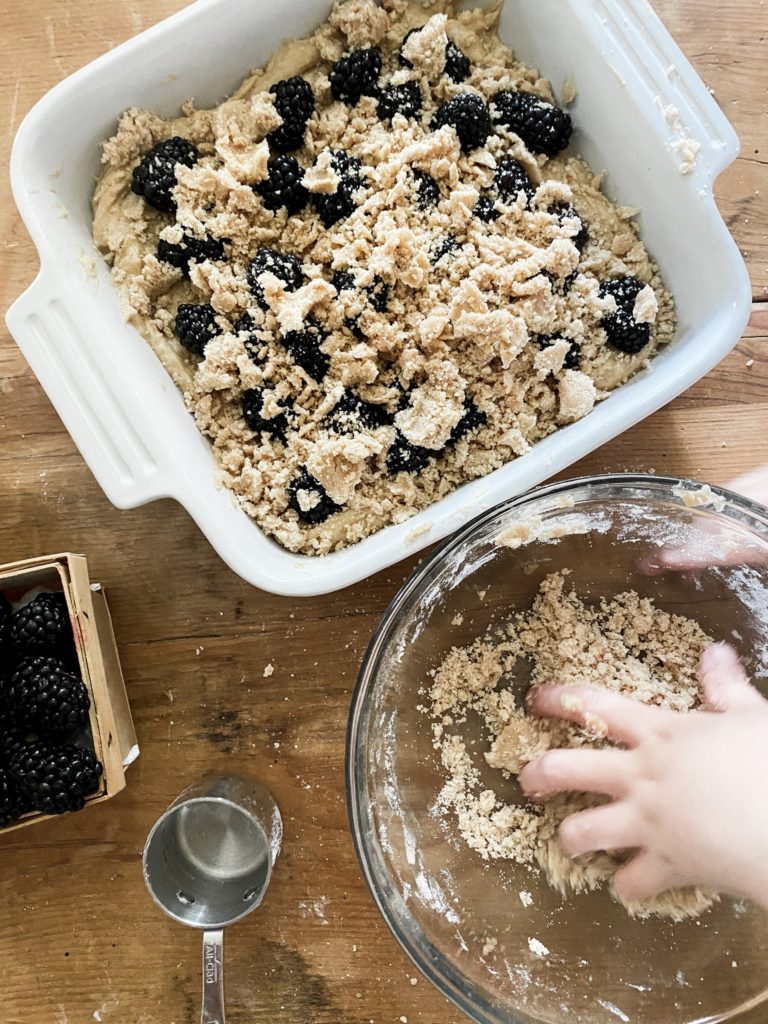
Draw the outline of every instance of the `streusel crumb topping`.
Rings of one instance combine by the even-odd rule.
[[[292,551],[323,555],[406,519],[458,487],[526,453],[537,440],[589,414],[595,404],[641,369],[676,330],[672,299],[637,234],[634,210],[614,204],[600,190],[600,178],[573,152],[571,115],[556,105],[551,85],[498,40],[496,8],[457,12],[447,0],[425,5],[407,0],[336,0],[328,20],[308,39],[289,42],[214,111],[187,104],[178,118],[166,120],[149,111],[129,110],[104,148],[104,167],[94,198],[94,239],[111,266],[128,318],[148,340],[176,382],[223,469],[223,480],[265,532]]]

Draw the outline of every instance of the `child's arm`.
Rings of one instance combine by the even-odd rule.
[[[768,704],[751,685],[734,649],[722,643],[706,650],[700,672],[708,709],[684,715],[644,705],[604,690],[540,687],[531,692],[530,705],[534,713],[578,721],[604,721],[610,736],[627,748],[552,750],[526,767],[519,777],[523,789],[534,801],[565,791],[593,792],[612,798],[610,803],[571,816],[561,825],[560,838],[567,853],[574,856],[600,850],[634,850],[636,855],[615,875],[615,886],[623,901],[646,900],[674,887],[695,885],[749,899],[768,907],[768,801],[765,780],[768,775]]]

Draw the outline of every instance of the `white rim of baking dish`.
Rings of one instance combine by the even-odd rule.
[[[477,514],[550,478],[672,400],[713,368],[737,343],[750,316],[751,290],[746,267],[716,207],[712,189],[715,178],[739,154],[738,138],[709,92],[645,0],[585,0],[577,6],[616,74],[634,82],[646,117],[660,119],[672,145],[676,137],[661,113],[664,104],[675,106],[690,137],[702,148],[689,186],[698,191],[714,243],[728,252],[736,276],[733,299],[707,327],[718,339],[692,351],[685,367],[657,375],[649,388],[642,372],[583,419],[538,442],[531,451],[483,478],[471,481],[404,523],[390,526],[346,549],[324,556],[292,554],[263,533],[256,523],[248,549],[210,509],[216,467],[210,451],[212,489],[201,487],[199,477],[185,470],[153,423],[132,421],[140,396],[127,401],[119,371],[120,353],[114,353],[114,366],[98,368],[86,343],[88,309],[68,309],[67,281],[58,257],[49,242],[39,203],[25,186],[25,162],[30,143],[61,100],[99,77],[114,59],[131,58],[152,41],[177,33],[181,26],[245,0],[200,0],[79,70],[48,93],[28,114],[17,133],[10,164],[14,198],[40,255],[41,269],[37,279],[9,310],[6,318],[9,328],[107,496],[118,508],[130,508],[168,496],[184,506],[223,560],[248,582],[274,593],[289,596],[311,596],[339,590],[396,563],[453,532]],[[69,353],[88,370],[81,384],[60,353]]]
[[[463,974],[452,967],[438,947],[428,940],[413,918],[407,900],[387,870],[381,852],[383,844],[375,821],[374,802],[368,792],[369,769],[366,720],[374,708],[376,671],[406,608],[422,595],[418,607],[419,617],[426,621],[428,609],[440,601],[442,592],[432,585],[441,571],[468,568],[468,575],[486,561],[482,555],[475,564],[460,556],[471,537],[488,536],[492,523],[508,525],[509,519],[530,516],[532,506],[541,513],[587,496],[592,502],[608,496],[618,501],[662,496],[664,501],[694,513],[684,500],[684,492],[701,490],[703,483],[685,478],[629,473],[580,477],[543,486],[506,501],[478,516],[439,546],[410,574],[380,619],[365,653],[352,696],[346,736],[345,773],[348,818],[353,842],[363,876],[377,908],[395,939],[426,979],[477,1024],[524,1024],[523,1020],[500,1009],[482,995],[470,995]],[[716,514],[749,527],[768,541],[768,508],[741,495],[721,487],[711,486],[711,500],[700,511],[713,510]],[[720,1024],[767,1002],[768,990],[724,1014],[704,1015],[689,1024]]]

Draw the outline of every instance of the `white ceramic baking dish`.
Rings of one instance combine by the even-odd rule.
[[[673,399],[716,365],[739,339],[750,313],[750,287],[743,261],[715,206],[713,180],[738,154],[738,138],[715,102],[645,0],[507,0],[500,33],[525,61],[540,68],[558,90],[571,75],[579,88],[573,112],[578,131],[574,144],[596,168],[608,168],[607,191],[624,203],[642,208],[642,235],[661,266],[679,306],[679,338],[651,366],[582,421],[539,443],[530,454],[464,487],[403,525],[391,527],[347,550],[320,559],[291,555],[266,537],[219,485],[212,452],[187,412],[180,395],[149,346],[123,320],[107,268],[94,253],[91,238],[91,197],[103,140],[113,133],[119,113],[135,104],[170,116],[191,95],[199,105],[215,105],[288,36],[305,36],[328,15],[331,0],[281,0],[280,11],[264,0],[201,0],[88,65],[55,88],[36,105],[18,131],[11,162],[13,193],[41,257],[40,276],[7,313],[8,326],[106,494],[117,507],[128,508],[169,495],[184,505],[221,557],[246,580],[264,589],[293,596],[325,593],[347,586],[445,536],[481,512],[540,483]],[[681,174],[680,136],[692,137],[701,147],[692,173]]]

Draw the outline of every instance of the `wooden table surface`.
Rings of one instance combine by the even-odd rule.
[[[346,823],[343,775],[345,723],[356,670],[373,627],[415,559],[343,593],[299,603],[252,590],[222,564],[182,508],[169,501],[122,513],[107,502],[3,325],[0,348],[0,562],[62,550],[85,551],[94,577],[107,587],[142,750],[125,792],[108,804],[0,839],[0,960],[4,964],[0,1019],[5,1024],[190,1024],[199,1018],[198,936],[167,921],[145,896],[140,868],[140,848],[153,821],[178,792],[205,771],[241,767],[266,780],[285,814],[284,852],[265,906],[236,929],[229,946],[229,1005],[232,1024],[388,1024],[399,1021],[450,1024],[466,1019],[415,973],[381,921],[360,877]],[[722,482],[768,458],[768,62],[765,58],[768,11],[761,0],[656,0],[657,9],[742,136],[743,155],[718,183],[719,204],[750,266],[755,304],[750,329],[737,349],[717,370],[671,406],[590,457],[571,472],[654,469]],[[42,0],[30,5],[5,0],[0,38],[0,307],[4,310],[37,273],[37,257],[11,200],[6,172],[10,143],[23,114],[56,82],[104,51],[184,5],[182,0]],[[742,1020],[765,1022],[765,1009]],[[261,675],[269,661],[276,667],[270,679]]]

